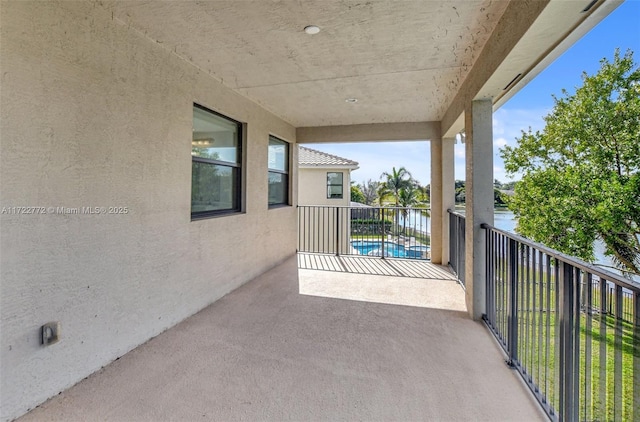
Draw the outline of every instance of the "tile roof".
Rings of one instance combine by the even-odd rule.
[[[359,163],[355,161],[344,158],[323,152],[304,147],[299,145],[299,157],[298,159],[299,165],[328,167],[332,166],[345,167],[353,167],[357,168]]]

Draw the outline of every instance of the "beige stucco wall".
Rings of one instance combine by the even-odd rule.
[[[300,167],[298,174],[298,184],[299,188],[298,195],[298,201],[299,205],[318,205],[341,206],[349,206],[350,202],[350,170],[343,168],[334,168],[324,167],[318,168]],[[343,172],[343,199],[327,198],[327,172]]]
[[[267,150],[269,133],[295,143],[295,129],[227,88],[158,44],[115,20],[99,3],[67,2],[2,2],[1,25],[1,207],[128,207],[128,214],[110,215],[17,214],[7,211],[0,216],[1,420],[12,419],[204,307],[293,254],[296,247],[296,207],[267,208]],[[194,101],[247,124],[245,156],[245,213],[194,222],[190,221],[192,105]],[[39,326],[49,321],[60,321],[63,339],[57,344],[43,348],[39,341]],[[291,190],[296,193],[296,176],[294,171]]]

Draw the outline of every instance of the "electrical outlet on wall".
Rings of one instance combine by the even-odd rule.
[[[60,322],[50,322],[45,324],[41,328],[41,337],[42,345],[48,346],[54,344],[58,342],[60,337]]]

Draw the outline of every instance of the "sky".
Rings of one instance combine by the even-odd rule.
[[[596,73],[600,67],[600,61],[604,58],[611,61],[617,47],[623,55],[630,48],[634,53],[634,61],[640,64],[640,0],[627,0],[570,48],[493,114],[494,154],[494,178],[504,182],[516,179],[517,177],[510,178],[505,173],[498,149],[507,145],[516,146],[515,138],[520,136],[522,130],[541,130],[545,127],[543,117],[550,112],[553,106],[553,95],[561,97],[563,88],[572,94],[581,84],[583,71],[591,75]],[[359,184],[369,179],[378,180],[383,172],[404,166],[423,186],[430,182],[430,148],[428,142],[397,142],[389,143],[371,142],[373,143],[331,144],[315,144],[308,147],[360,162],[359,169],[352,173],[352,180]],[[455,179],[465,180],[464,145],[458,143],[455,147]]]

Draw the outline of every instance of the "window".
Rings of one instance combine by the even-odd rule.
[[[240,198],[242,150],[242,127],[240,123],[220,115],[198,105],[193,106],[192,170],[191,218],[196,219],[221,214],[241,211]]]
[[[269,181],[268,194],[269,206],[282,205],[289,205],[289,143],[272,136],[269,137],[268,158],[268,177]]]
[[[332,199],[339,199],[343,198],[343,172],[327,172],[327,198]]]

